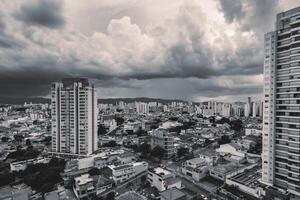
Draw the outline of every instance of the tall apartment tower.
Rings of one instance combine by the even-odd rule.
[[[245,110],[244,108],[245,112],[245,117],[250,117],[252,112],[252,106],[251,97],[248,97],[247,99],[247,103],[245,105]]]
[[[291,10],[277,14],[276,30],[265,34],[264,61],[264,86],[263,131],[262,175],[262,182],[288,192],[294,196],[300,196],[300,6]]]
[[[54,152],[87,155],[92,154],[97,148],[97,101],[96,92],[94,86],[89,83],[88,79],[80,78],[68,78],[61,81],[63,82],[53,83],[51,90],[52,118],[52,151]]]

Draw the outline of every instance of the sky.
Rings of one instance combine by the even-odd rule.
[[[273,30],[276,17],[276,13],[282,12],[300,5],[300,0],[169,0],[87,0],[83,1],[65,0],[2,0],[0,6],[0,97],[49,97],[51,83],[66,77],[86,77],[91,78],[97,88],[98,98],[135,97],[175,98],[191,101],[203,101],[211,99],[222,101],[230,101],[245,100],[249,96],[259,99],[262,93],[263,75],[263,38],[265,33]]]

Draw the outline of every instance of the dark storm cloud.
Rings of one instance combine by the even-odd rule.
[[[65,20],[63,14],[62,1],[56,0],[37,0],[32,3],[24,4],[23,4],[18,12],[15,14],[16,18],[28,24],[42,26],[50,28],[60,28],[64,26],[65,22]]]
[[[10,58],[15,61],[10,63],[9,62],[10,66],[5,66],[0,61],[0,69],[2,69],[0,75],[0,89],[1,93],[0,97],[3,95],[11,97],[20,97],[37,96],[41,96],[49,94],[50,88],[51,83],[58,81],[64,78],[75,77],[85,77],[97,79],[101,80],[105,82],[110,79],[110,75],[106,74],[96,73],[91,70],[90,71],[79,67],[75,67],[73,63],[59,63],[59,60],[55,57],[51,55],[38,55],[32,60],[20,54],[21,55],[15,55]],[[117,82],[110,82],[110,84],[121,85]]]
[[[242,1],[236,0],[220,0],[221,11],[222,10],[224,14],[224,16],[227,22],[232,23],[236,18],[237,20],[244,16],[244,13],[242,9]]]
[[[72,26],[65,15],[61,1],[35,0],[33,4],[24,2],[13,11],[6,24],[0,20],[0,91],[7,96],[36,96],[49,94],[50,83],[65,77],[86,77],[97,79],[95,83],[97,87],[109,90],[108,93],[120,92],[120,96],[126,96],[124,91],[137,96],[139,91],[144,96],[153,94],[170,97],[183,96],[189,98],[204,95],[208,96],[227,95],[232,95],[261,92],[261,85],[251,83],[238,87],[232,86],[241,84],[257,75],[262,73],[263,60],[262,43],[263,33],[267,28],[266,24],[273,26],[272,21],[275,17],[274,11],[277,7],[276,1],[260,0],[239,1],[227,0],[220,1],[220,9],[224,14],[224,20],[220,23],[224,30],[217,27],[219,22],[215,24],[214,20],[207,19],[200,6],[189,2],[179,8],[178,13],[174,14],[168,19],[143,29],[128,17],[120,16],[120,19],[110,20],[106,31],[91,36],[83,34]],[[242,75],[249,75],[235,83],[226,84],[226,81],[216,84],[217,81],[225,76],[229,80],[234,76]],[[234,39],[227,35],[228,27],[233,28],[232,32]],[[6,33],[6,26],[11,26],[10,33]],[[193,83],[190,78],[201,80]],[[254,12],[249,14],[249,10]]]
[[[220,4],[221,11],[222,11],[226,20],[231,23],[235,19],[241,26],[242,30],[255,30],[258,34],[263,34],[266,32],[271,30],[274,25],[273,23],[277,12],[279,11],[278,6],[278,0],[250,0],[246,1],[232,0],[219,0]]]
[[[23,46],[23,44],[17,42],[20,42],[14,38],[10,35],[7,34],[5,30],[6,28],[6,26],[2,19],[3,19],[3,17],[0,13],[0,48],[4,48],[8,49],[15,48]]]
[[[211,97],[236,95],[253,94],[261,93],[262,91],[262,87],[259,85],[252,85],[233,87],[228,87],[225,85],[217,85],[212,83],[210,84],[203,83],[201,84],[197,84],[195,89],[200,93],[201,93],[205,96]],[[242,84],[237,82],[236,84]]]
[[[254,13],[253,14],[251,20],[248,25],[249,26],[257,30],[259,30],[259,29],[263,31],[263,34],[273,29],[276,15],[277,12],[279,12],[278,4],[278,0],[251,0],[251,5],[252,3]]]
[[[223,69],[218,70],[217,73],[219,76],[224,75],[253,75],[262,74],[263,72],[263,60],[262,56],[263,54],[262,50],[258,47],[242,47],[237,50],[236,57],[236,59],[229,58],[225,56],[224,58],[218,58],[218,63],[222,63],[224,65]]]

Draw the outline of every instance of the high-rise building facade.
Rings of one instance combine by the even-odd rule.
[[[245,105],[245,110],[244,108],[245,112],[245,117],[250,117],[252,112],[252,106],[251,97],[248,97],[247,102]]]
[[[149,112],[149,107],[148,103],[140,102],[135,102],[136,110],[137,113],[142,114],[148,114]]]
[[[275,31],[265,34],[264,63],[264,87],[263,130],[262,177],[262,182],[289,192],[294,196],[300,196],[300,7],[278,14],[277,18]]]
[[[92,154],[97,148],[97,111],[98,113],[97,104],[97,97],[95,89],[93,85],[91,85],[87,79],[79,78],[70,78],[66,79],[63,79],[62,82],[54,83],[51,88],[52,122],[52,151],[54,152],[87,155]]]

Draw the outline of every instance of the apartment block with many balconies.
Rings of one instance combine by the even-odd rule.
[[[300,6],[288,11],[277,14],[277,18],[275,31],[265,34],[264,61],[264,104],[263,127],[262,182],[279,189],[291,193],[291,197],[300,196]]]

